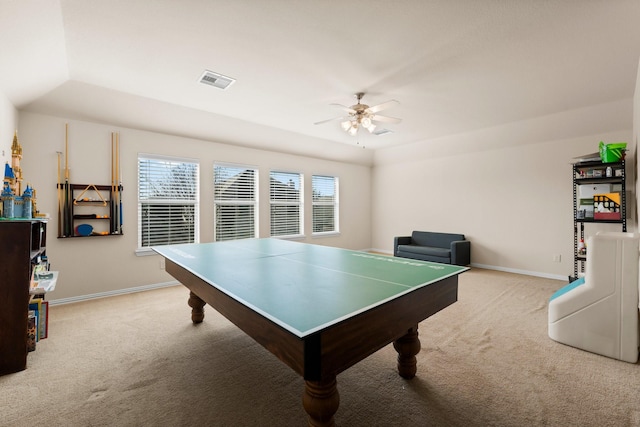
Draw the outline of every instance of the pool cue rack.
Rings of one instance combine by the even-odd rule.
[[[114,190],[121,194],[123,189],[121,185],[114,187],[110,185],[82,184],[68,184],[72,202],[68,208],[70,210],[69,219],[71,222],[67,229],[69,234],[64,234],[57,237],[82,237],[95,236],[122,235],[122,230],[118,219],[120,206],[115,202],[116,198],[113,197]],[[89,227],[79,227],[83,225],[90,225],[92,230],[88,233],[82,232]],[[63,191],[66,191],[63,184]]]
[[[111,181],[110,185],[84,184],[74,184],[69,181],[68,150],[68,125],[65,126],[65,138],[64,171],[61,167],[61,157],[62,153],[58,152],[58,181],[57,185],[58,203],[58,238],[123,235],[122,206],[122,193],[123,189],[120,172],[120,155],[119,134],[111,132]]]

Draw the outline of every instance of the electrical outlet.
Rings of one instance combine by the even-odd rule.
[[[553,262],[560,263],[561,261],[561,256],[560,254],[556,254],[554,255],[553,256]]]
[[[165,268],[165,259],[163,256],[160,260],[159,266],[161,270],[164,270]]]

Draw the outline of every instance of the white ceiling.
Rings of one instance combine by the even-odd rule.
[[[519,1],[497,0],[179,0],[0,0],[0,90],[18,109],[223,142],[345,160],[368,157],[373,149],[422,141],[633,97],[640,53],[640,0],[537,0]],[[344,134],[337,121],[315,126],[314,122],[338,116],[342,112],[330,103],[352,105],[355,91],[367,92],[363,102],[372,105],[396,98],[401,104],[383,113],[404,119],[401,124],[387,126],[393,133],[377,137],[362,131],[358,139]],[[205,68],[238,79],[228,90],[220,90],[197,82]]]

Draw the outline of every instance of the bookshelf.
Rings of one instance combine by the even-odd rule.
[[[45,220],[25,219],[1,219],[0,224],[0,280],[0,299],[2,306],[0,313],[0,376],[26,369],[27,353],[28,308],[30,299],[30,284],[33,268],[41,257],[46,254],[46,228],[47,224]]]

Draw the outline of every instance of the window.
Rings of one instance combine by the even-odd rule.
[[[222,241],[257,237],[257,185],[258,171],[254,168],[235,165],[214,164],[215,241]]]
[[[182,243],[197,243],[199,239],[198,235],[199,189],[199,164],[192,160],[165,157],[150,155],[138,155],[138,213],[139,247],[143,248],[152,246]]]
[[[314,175],[312,178],[312,197],[313,217],[312,221],[313,227],[313,233],[319,233],[338,232],[338,178],[329,176],[318,176]]]
[[[304,223],[303,219],[302,196],[302,175],[298,173],[293,173],[270,171],[270,212],[271,236],[295,236],[303,234],[302,225]]]

